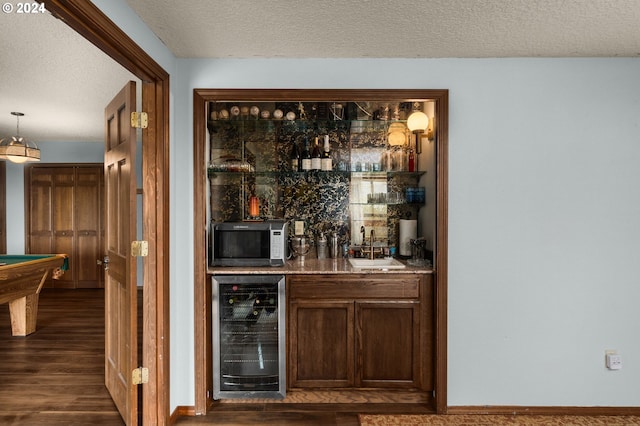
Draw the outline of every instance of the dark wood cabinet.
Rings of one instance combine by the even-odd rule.
[[[290,388],[400,388],[430,390],[433,385],[433,328],[432,314],[433,296],[430,276],[415,274],[376,274],[372,275],[296,275],[288,277],[287,285],[289,298],[288,345],[289,349],[288,378]]]
[[[69,255],[69,270],[58,280],[50,280],[48,286],[68,288],[103,288],[103,271],[97,261],[102,258],[103,214],[103,166],[94,165],[32,165],[25,169],[27,239],[27,252],[32,253],[64,253]]]
[[[289,375],[291,387],[349,387],[354,386],[354,323],[354,302],[347,300],[322,301],[301,299],[291,301],[289,305]]]
[[[356,387],[387,387],[389,386],[417,388],[421,387],[420,378],[420,367],[419,337],[421,304],[417,301],[405,301],[355,302],[356,307],[357,365],[357,374]]]

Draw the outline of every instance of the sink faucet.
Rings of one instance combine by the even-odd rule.
[[[374,242],[374,237],[375,235],[374,230],[372,227],[370,234],[370,249],[369,258],[373,260],[374,258],[374,250],[373,246]]]

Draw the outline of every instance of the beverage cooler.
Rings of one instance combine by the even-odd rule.
[[[217,275],[212,277],[213,367],[214,399],[233,398],[284,398],[286,392],[285,357],[285,279],[283,275]]]

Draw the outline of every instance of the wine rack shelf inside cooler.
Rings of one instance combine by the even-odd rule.
[[[214,342],[214,399],[229,397],[284,397],[285,388],[284,369],[284,277],[279,275],[255,276],[215,276],[213,280]]]

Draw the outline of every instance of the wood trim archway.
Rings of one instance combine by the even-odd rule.
[[[208,280],[204,235],[203,230],[207,228],[205,200],[202,196],[206,191],[206,156],[203,148],[206,143],[206,132],[207,102],[222,99],[238,101],[275,101],[280,100],[317,101],[341,99],[370,101],[394,99],[433,99],[436,103],[436,127],[438,135],[436,144],[436,221],[435,308],[435,342],[436,346],[434,407],[437,413],[444,414],[448,411],[447,393],[448,267],[448,134],[449,92],[445,89],[249,89],[216,89],[196,88],[193,93],[194,129],[194,242],[194,283],[194,313],[196,351],[195,358],[196,384],[195,395],[195,414],[206,414],[208,406],[213,402],[212,397],[211,346],[205,343],[211,335],[210,288]]]
[[[169,232],[169,74],[96,6],[85,0],[43,0],[47,10],[64,22],[125,68],[142,80],[142,108],[149,114],[149,126],[142,134],[143,192],[143,238],[149,242],[149,254],[144,263],[142,364],[149,369],[149,381],[143,389],[141,424],[166,425],[169,420]]]

